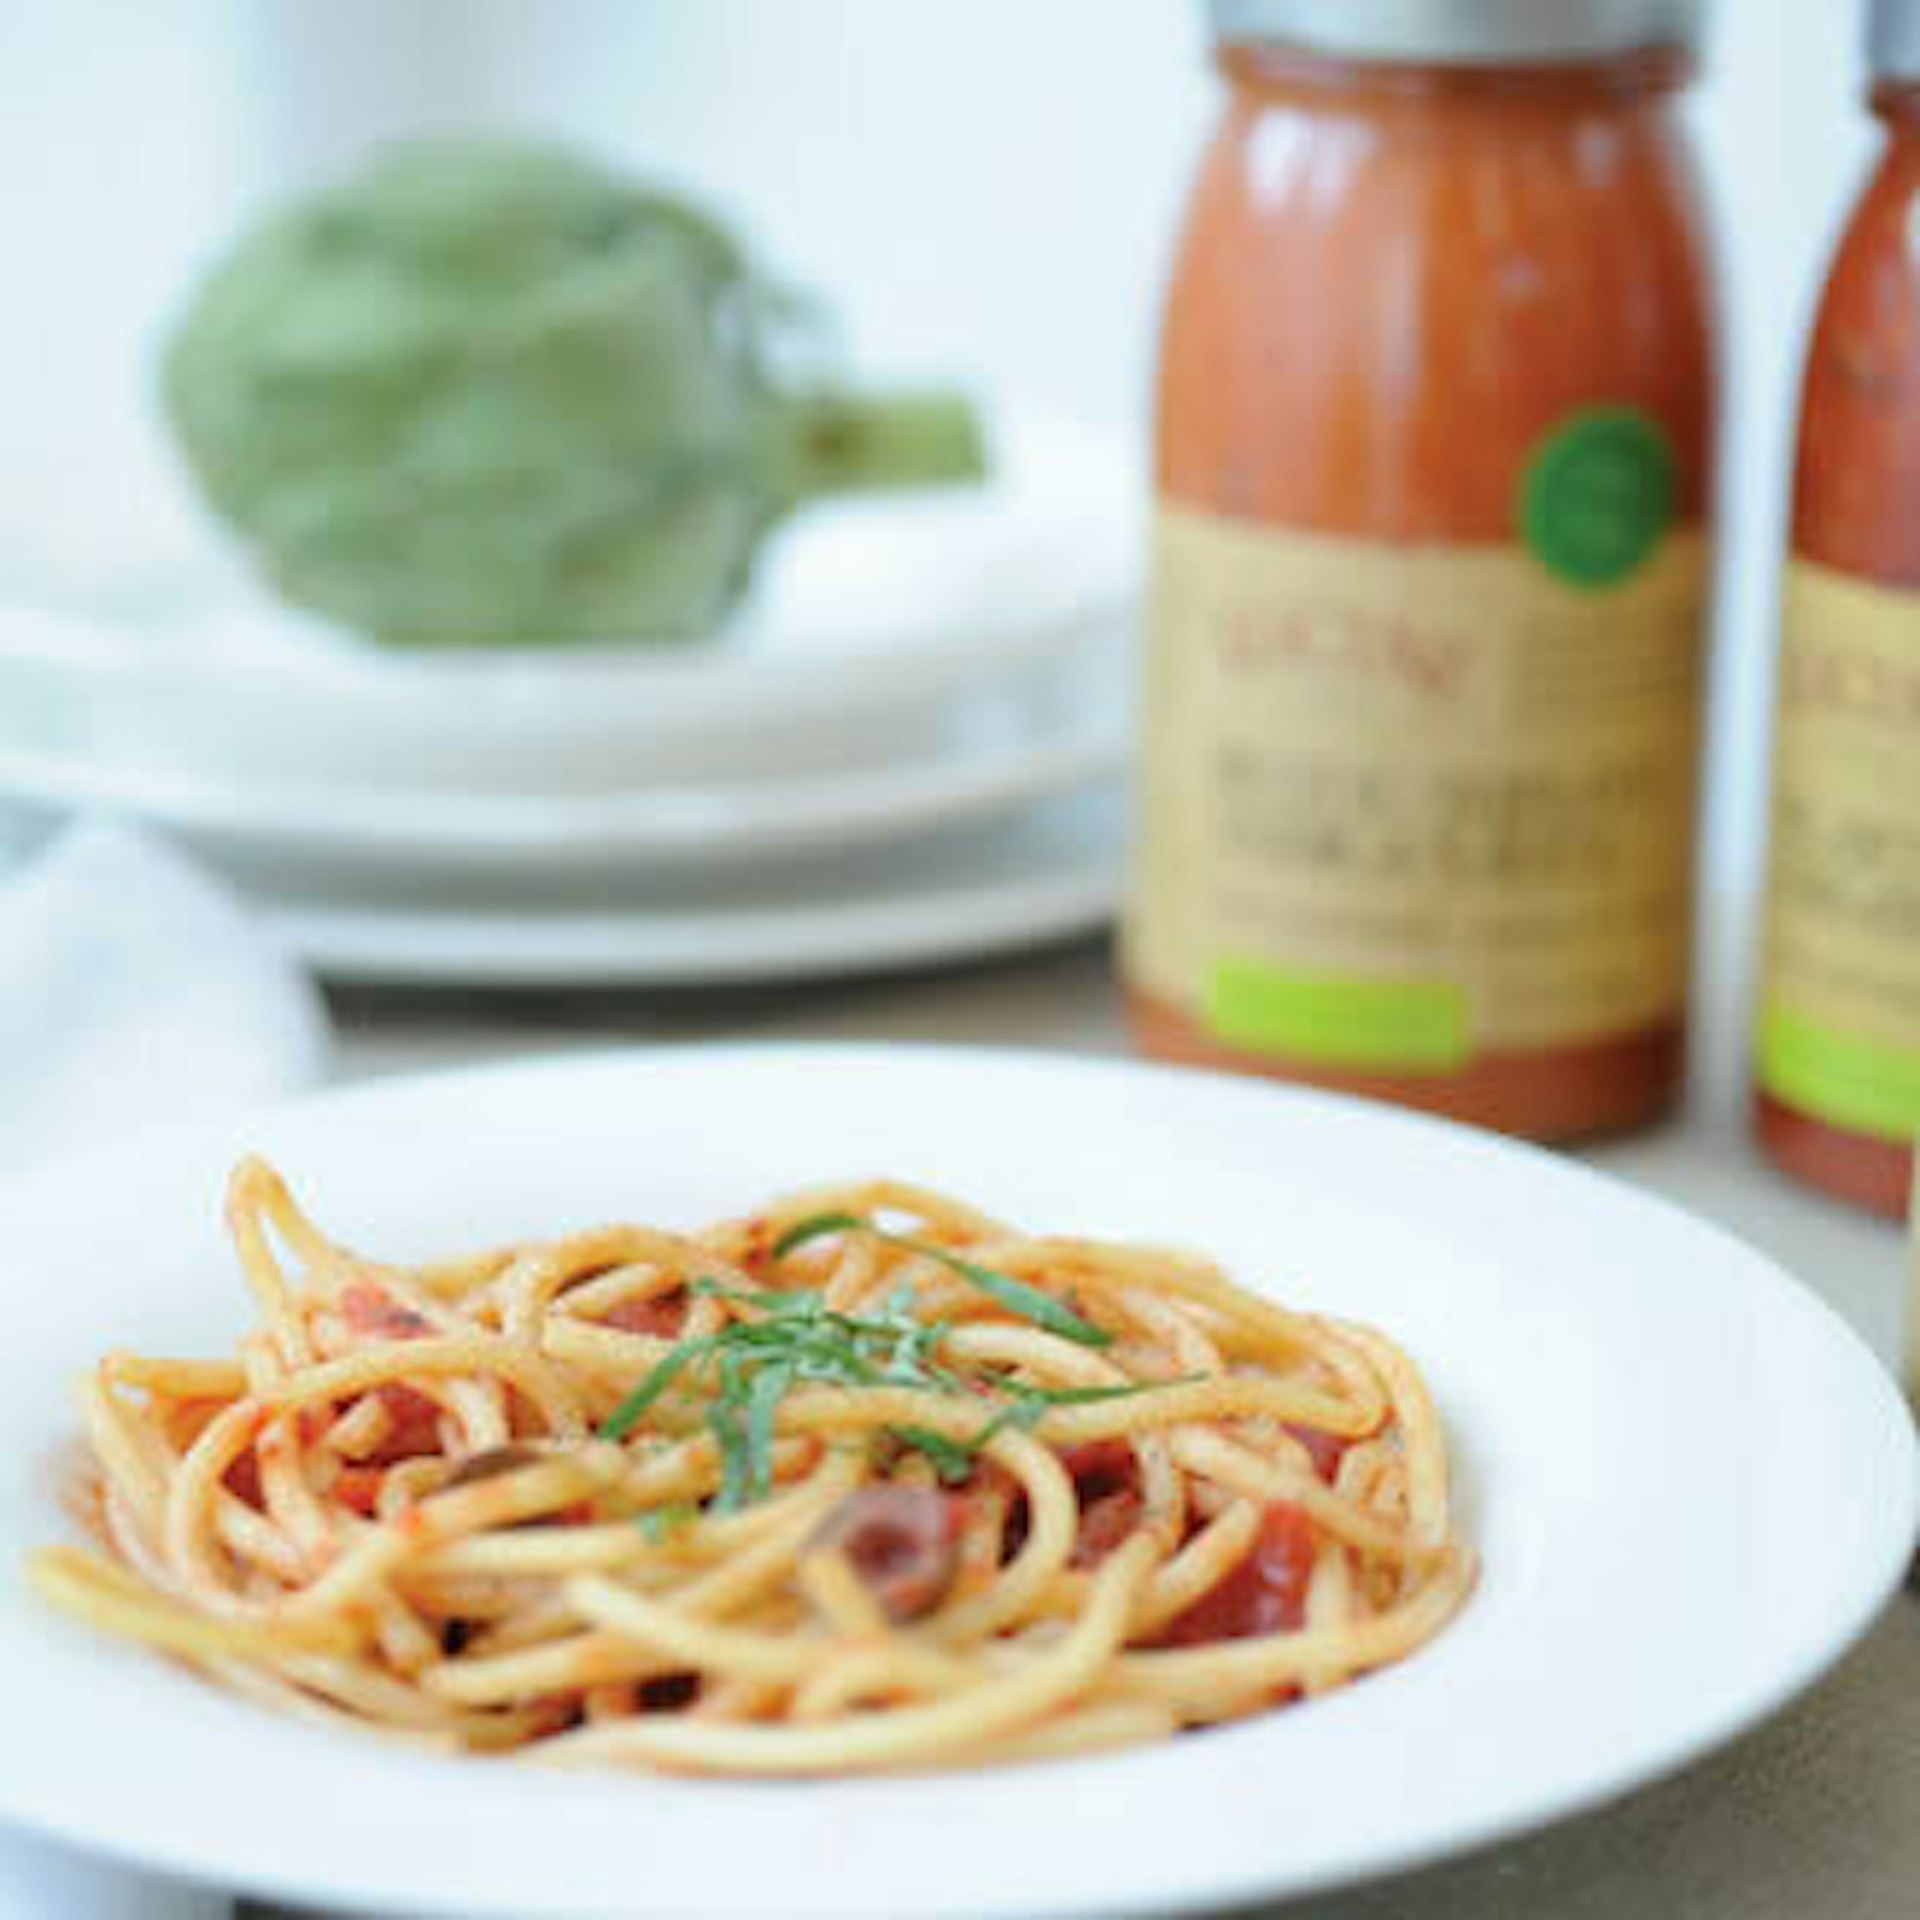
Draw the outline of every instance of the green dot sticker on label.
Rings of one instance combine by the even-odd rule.
[[[1600,408],[1570,415],[1539,444],[1523,471],[1518,505],[1521,535],[1529,549],[1554,575],[1589,590],[1606,588],[1627,580],[1652,554],[1677,514],[1678,465],[1669,437],[1652,418],[1629,408]]]

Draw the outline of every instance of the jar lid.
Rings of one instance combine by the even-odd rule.
[[[1869,63],[1875,77],[1883,79],[1920,79],[1920,0],[1876,0],[1871,13],[1868,43]]]
[[[1699,37],[1704,0],[1209,0],[1215,37],[1226,42],[1275,41],[1347,58],[1447,63],[1512,63],[1590,58],[1664,47],[1691,47]],[[1881,15],[1896,14],[1920,30],[1920,0],[1881,0]]]

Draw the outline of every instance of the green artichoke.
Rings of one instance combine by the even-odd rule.
[[[359,177],[292,206],[244,238],[198,289],[164,357],[165,403],[196,482],[286,599],[394,643],[523,644],[598,638],[672,640],[709,634],[743,594],[764,536],[786,515],[821,493],[978,479],[984,468],[979,428],[967,404],[948,395],[862,397],[786,373],[813,322],[804,304],[759,275],[731,236],[689,203],[638,188],[567,152],[519,142],[461,138],[392,150]]]

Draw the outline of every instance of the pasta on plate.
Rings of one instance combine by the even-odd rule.
[[[1419,1372],[1380,1332],[1274,1305],[1186,1251],[1022,1234],[957,1200],[889,1179],[805,1191],[691,1235],[621,1224],[417,1266],[385,1264],[338,1245],[312,1224],[273,1169],[254,1159],[233,1175],[227,1217],[259,1320],[228,1360],[107,1355],[82,1390],[91,1466],[76,1495],[95,1544],[43,1548],[29,1569],[41,1594],[100,1628],[160,1647],[214,1680],[282,1707],[468,1751],[532,1750],[547,1760],[726,1775],[828,1775],[972,1765],[1089,1752],[1234,1719],[1333,1688],[1412,1653],[1439,1632],[1470,1592],[1476,1562],[1451,1520],[1446,1436]]]

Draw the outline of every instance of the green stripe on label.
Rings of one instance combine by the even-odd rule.
[[[1216,962],[1205,999],[1204,1018],[1213,1036],[1234,1047],[1286,1055],[1306,1063],[1392,1071],[1439,1072],[1459,1068],[1469,1056],[1469,1039],[1465,993],[1447,982],[1371,981],[1306,975],[1242,957],[1226,957]]]
[[[1778,1005],[1763,1011],[1759,1036],[1759,1076],[1768,1093],[1809,1115],[1835,1126],[1909,1145],[1920,1135],[1920,1052],[1862,1040]]]

